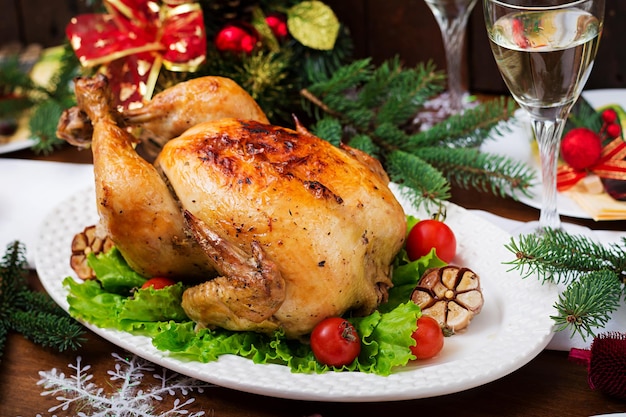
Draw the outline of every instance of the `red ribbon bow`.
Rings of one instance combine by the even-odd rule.
[[[120,106],[124,108],[142,106],[144,98],[149,99],[152,95],[162,65],[173,71],[194,71],[204,62],[206,55],[206,36],[202,10],[197,2],[186,0],[165,0],[160,3],[152,0],[103,0],[109,14],[85,14],[72,18],[66,29],[66,34],[82,65],[88,67],[102,65],[110,81],[111,87]]]
[[[572,187],[581,180],[587,176],[590,171],[602,178],[622,180],[626,180],[626,144],[622,138],[618,137],[613,140],[603,148],[599,159],[594,165],[587,169],[583,170],[577,170],[566,164],[559,167],[557,173],[557,187],[558,191],[563,191]]]

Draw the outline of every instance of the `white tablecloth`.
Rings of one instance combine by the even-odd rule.
[[[30,266],[34,268],[34,250],[39,228],[46,215],[60,203],[79,191],[92,187],[94,183],[93,166],[89,164],[79,164],[11,159],[0,159],[0,251],[3,255],[8,244],[16,240],[23,242],[26,247],[26,255]]]

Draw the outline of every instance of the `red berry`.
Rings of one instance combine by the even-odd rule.
[[[265,20],[268,25],[272,31],[272,32],[277,38],[281,39],[286,37],[288,33],[288,29],[284,17],[276,14],[272,14],[267,16]]]
[[[218,50],[224,52],[228,52],[239,53],[243,52],[248,53],[252,52],[258,40],[257,33],[251,28],[243,27],[231,24],[229,24],[219,31],[215,39],[215,45]]]
[[[257,40],[254,36],[250,35],[246,35],[241,39],[240,46],[240,50],[249,54],[253,51],[256,44]]]
[[[611,109],[607,109],[603,111],[601,115],[602,119],[605,123],[610,124],[614,123],[617,119],[617,114],[615,110]]]
[[[620,136],[621,132],[621,126],[616,123],[612,123],[607,126],[606,129],[607,134],[612,138],[616,138]]]
[[[587,128],[579,127],[571,130],[564,136],[561,142],[561,155],[564,161],[574,169],[581,170],[588,168],[594,164],[599,158],[601,153],[602,147],[601,139],[598,134]]]

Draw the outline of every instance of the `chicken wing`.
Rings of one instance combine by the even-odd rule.
[[[232,117],[253,120],[268,123],[268,119],[256,102],[247,92],[231,79],[217,76],[207,76],[192,79],[175,85],[161,92],[140,108],[117,111],[111,110],[110,115],[119,127],[135,128],[138,137],[135,141],[142,142],[147,156],[154,158],[166,142],[182,133],[189,128],[201,122]],[[93,126],[87,114],[79,105],[65,111],[59,121],[57,128],[57,136],[78,147],[85,148],[90,145],[93,132]]]

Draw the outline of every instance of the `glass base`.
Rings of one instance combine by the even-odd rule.
[[[420,130],[423,131],[430,129],[436,124],[446,119],[451,116],[459,113],[457,106],[452,103],[451,96],[447,90],[424,103],[423,109],[418,113],[414,120],[414,123],[420,126]],[[466,109],[474,107],[478,105],[478,101],[473,96],[468,93],[464,93],[462,97],[461,112]]]
[[[540,225],[539,221],[531,221],[523,224],[511,230],[511,236],[516,237],[521,235],[536,234],[541,234],[542,229]],[[564,223],[562,222],[559,229],[573,235],[582,235],[592,237],[594,237],[594,232],[587,227],[574,224],[570,223]]]

